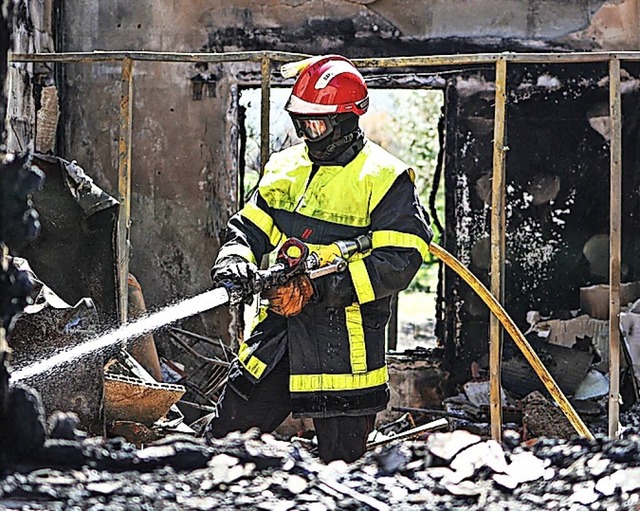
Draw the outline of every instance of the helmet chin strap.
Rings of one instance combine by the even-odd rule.
[[[351,114],[335,126],[333,135],[326,139],[314,142],[309,140],[305,141],[307,145],[310,159],[315,163],[321,165],[333,165],[344,166],[354,159],[364,145],[365,141],[364,133],[358,126],[358,116]]]

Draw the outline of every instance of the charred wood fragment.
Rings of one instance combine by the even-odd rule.
[[[0,165],[0,378],[0,429],[3,433],[0,437],[0,461],[12,456],[31,453],[44,441],[44,429],[41,425],[42,419],[41,408],[38,395],[25,388],[8,386],[9,379],[8,368],[10,351],[7,341],[16,319],[28,302],[32,284],[27,273],[19,270],[15,265],[8,250],[19,249],[37,236],[39,228],[38,217],[30,202],[30,194],[42,185],[43,174],[31,164],[31,157],[25,154],[17,157],[13,155],[4,155]],[[23,420],[28,422],[23,425]]]

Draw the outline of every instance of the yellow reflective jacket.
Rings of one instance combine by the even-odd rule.
[[[314,279],[316,295],[299,315],[285,319],[270,312],[258,325],[249,339],[241,345],[238,357],[243,376],[254,384],[267,375],[288,348],[290,367],[290,390],[294,416],[323,417],[374,413],[384,408],[388,401],[388,374],[385,360],[386,338],[385,334],[391,296],[408,286],[426,255],[432,236],[427,215],[420,203],[413,181],[413,171],[401,161],[376,144],[368,140],[358,155],[345,166],[313,166],[303,143],[272,155],[256,192],[242,210],[229,220],[227,239],[218,256],[239,255],[255,263],[290,237],[296,237],[309,244],[327,245],[342,239],[350,239],[362,234],[372,233],[373,247],[367,255],[349,263],[348,271]]]

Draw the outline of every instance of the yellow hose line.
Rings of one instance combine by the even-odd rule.
[[[499,320],[505,329],[510,335],[562,411],[578,433],[583,437],[590,439],[594,437],[558,386],[531,346],[504,309],[490,292],[462,263],[440,246],[432,242],[429,248],[431,252],[456,273],[475,290],[487,305],[491,311]]]

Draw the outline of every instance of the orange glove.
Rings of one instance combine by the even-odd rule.
[[[305,274],[294,278],[284,285],[273,288],[263,292],[263,297],[268,299],[270,303],[269,308],[275,313],[285,317],[289,317],[297,315],[306,305],[314,294],[314,290],[310,280]]]

